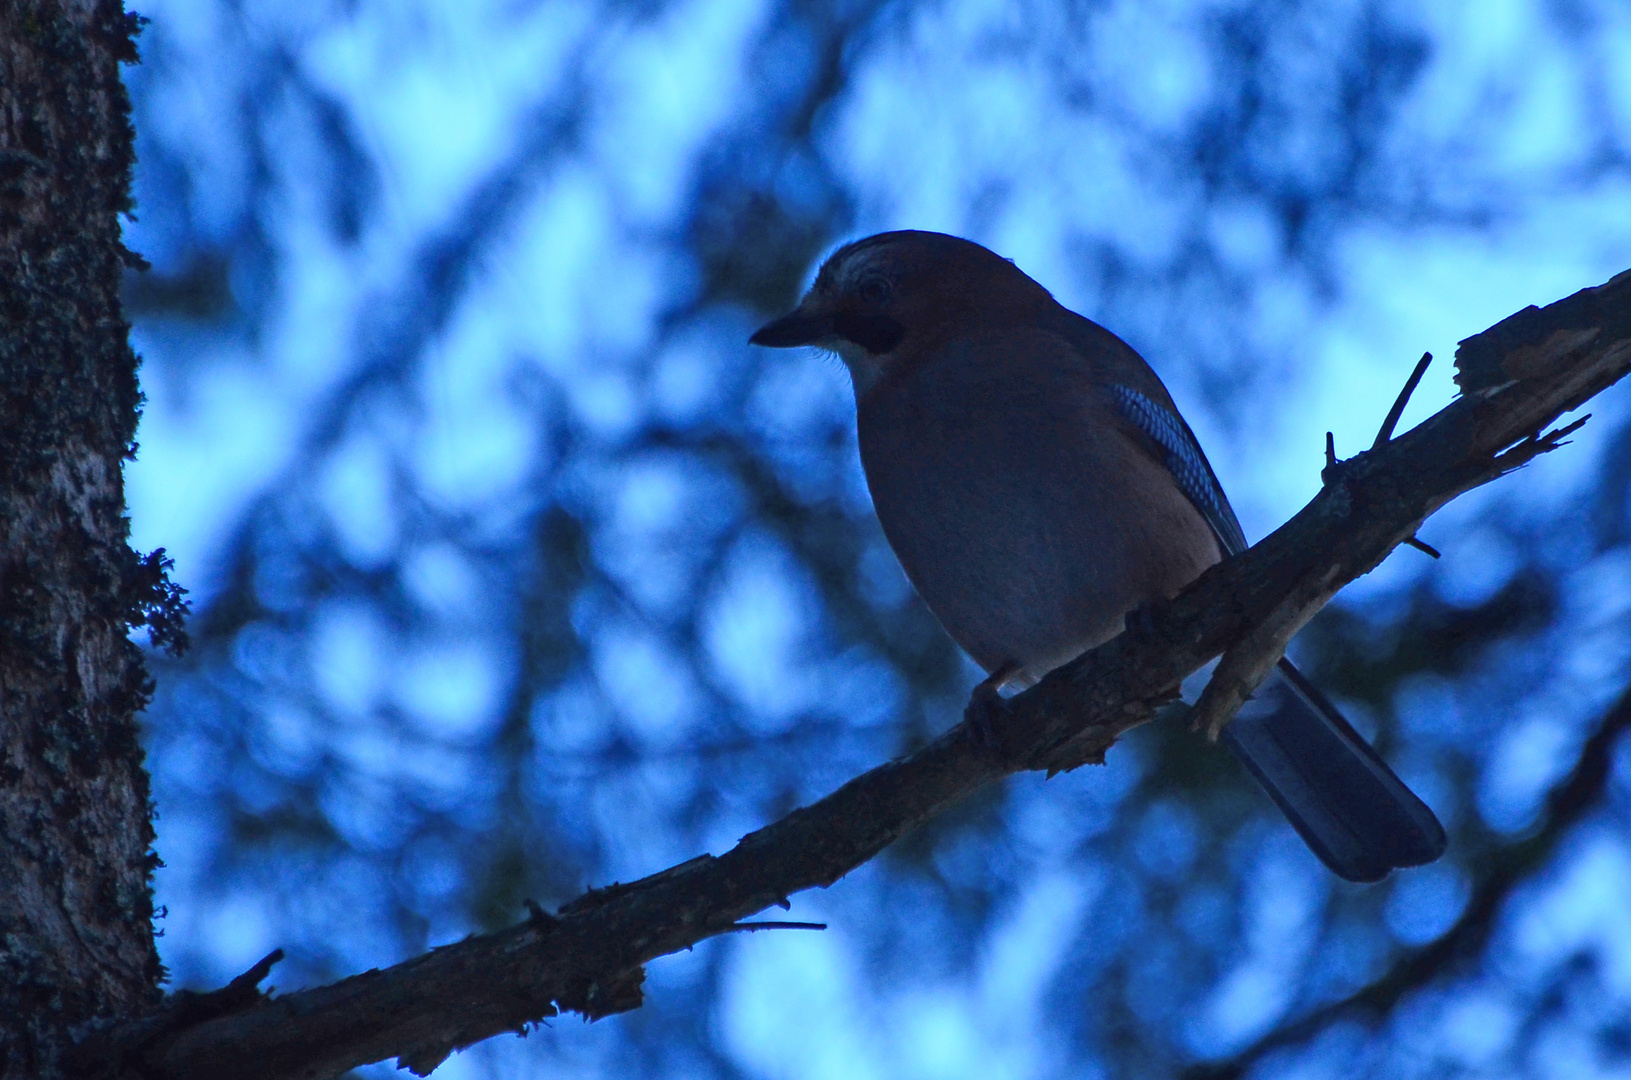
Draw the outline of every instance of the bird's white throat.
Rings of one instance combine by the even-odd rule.
[[[851,375],[856,396],[859,401],[881,378],[885,369],[887,354],[875,354],[847,339],[835,337],[823,344],[837,353]]]

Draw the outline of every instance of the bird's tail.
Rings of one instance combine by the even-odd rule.
[[[1312,851],[1334,872],[1349,881],[1370,882],[1384,878],[1392,869],[1432,862],[1446,850],[1446,834],[1434,814],[1397,776],[1333,705],[1286,659],[1280,660],[1276,678],[1224,730],[1221,736],[1272,798]]]

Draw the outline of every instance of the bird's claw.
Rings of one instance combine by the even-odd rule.
[[[1009,708],[998,690],[1018,669],[1018,665],[1010,662],[1005,664],[973,688],[969,701],[964,711],[964,720],[969,726],[977,743],[987,750],[1006,756],[1006,750],[998,728]]]
[[[1153,632],[1155,624],[1155,604],[1148,600],[1142,600],[1124,615],[1124,630],[1130,633],[1148,635]]]

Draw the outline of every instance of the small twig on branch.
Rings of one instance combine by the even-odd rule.
[[[1431,352],[1424,352],[1386,416],[1373,445],[1373,449],[1381,447],[1390,440],[1404,409],[1413,393],[1419,384],[1432,359]]]
[[[1540,455],[1548,453],[1568,444],[1565,440],[1567,436],[1578,430],[1590,419],[1592,414],[1587,414],[1565,426],[1539,435],[1532,436],[1518,443],[1495,458],[1495,462],[1501,466],[1503,472],[1509,472],[1521,467]]]
[[[162,1010],[126,1028],[117,1046],[112,1048],[97,1040],[89,1040],[75,1051],[68,1062],[70,1074],[92,1076],[99,1069],[113,1076],[124,1077],[124,1065],[160,1054],[179,1033],[209,1020],[220,1018],[251,1007],[263,998],[259,985],[285,956],[284,949],[276,948],[222,988],[206,992],[180,990],[169,996]]]
[[[814,930],[828,930],[828,924],[822,923],[787,921],[757,921],[755,922],[738,922],[724,928],[721,932],[748,932],[768,930],[791,930],[795,929]]]
[[[1442,558],[1441,552],[1412,535],[1403,541],[1404,544],[1424,553],[1435,559]]]
[[[1373,445],[1373,449],[1381,446],[1390,440],[1404,409],[1432,360],[1431,352],[1424,352],[1386,416]],[[1412,535],[1403,541],[1407,545],[1426,554],[1435,559],[1441,558],[1441,552]]]
[[[260,997],[258,986],[270,973],[273,966],[286,957],[283,948],[275,948],[246,971],[233,979],[222,989],[200,996],[204,999],[210,999],[222,1007],[221,1011],[227,1011],[255,1001]]]
[[[547,919],[533,917],[510,929],[453,943],[389,968],[353,976],[338,983],[257,1001],[248,1008],[194,1025],[158,1046],[144,1041],[137,1025],[98,1036],[101,1061],[123,1062],[150,1080],[232,1076],[237,1080],[329,1077],[390,1056],[423,1075],[459,1048],[569,1010],[593,1020],[640,1005],[645,963],[721,933],[801,890],[830,885],[927,820],[1014,771],[1068,769],[1102,757],[1123,732],[1146,721],[1183,678],[1244,641],[1265,649],[1348,582],[1372,569],[1441,505],[1555,446],[1572,426],[1538,437],[1547,425],[1625,375],[1631,366],[1631,279],[1631,272],[1543,309],[1529,309],[1462,343],[1456,358],[1462,397],[1414,429],[1341,463],[1330,442],[1326,484],[1307,507],[1255,547],[1210,569],[1173,601],[1152,605],[1149,616],[1006,702],[999,734],[1011,757],[991,753],[961,724],[922,749],[858,776],[827,797],[751,834],[722,856],[705,855],[640,881],[591,892]]]

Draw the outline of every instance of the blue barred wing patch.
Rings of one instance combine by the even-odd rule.
[[[1243,532],[1210,466],[1185,422],[1177,415],[1136,390],[1122,385],[1111,385],[1109,391],[1117,411],[1153,441],[1163,452],[1165,465],[1183,492],[1210,525],[1226,554],[1236,554],[1248,547]]]

